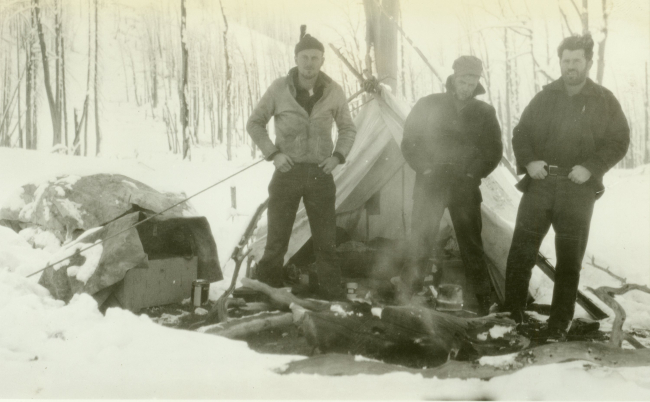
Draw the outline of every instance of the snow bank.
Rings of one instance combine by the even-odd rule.
[[[20,235],[5,227],[0,227],[0,376],[3,380],[0,398],[144,398],[277,399],[548,399],[650,399],[650,368],[621,369],[585,368],[582,362],[528,368],[514,374],[486,381],[425,379],[418,375],[397,373],[380,376],[324,377],[309,375],[280,376],[276,371],[299,357],[259,354],[249,349],[245,343],[200,333],[165,328],[146,317],[111,308],[103,317],[90,295],[76,295],[68,305],[53,299],[45,289],[36,283],[37,277],[26,279],[26,275],[44,266],[55,250],[34,248]],[[27,182],[38,183],[38,175],[76,174],[80,175],[105,171],[123,174],[162,190],[184,191],[189,195],[247,165],[248,161],[232,162],[158,163],[149,161],[145,168],[140,162],[72,157],[6,149],[0,149],[0,194],[8,194]],[[192,200],[196,210],[209,219],[223,265],[254,210],[264,198],[272,169],[271,164],[262,164]],[[647,180],[648,176],[639,171],[637,175],[620,175],[622,183],[608,190],[606,197],[623,197],[635,200],[630,208],[637,208],[647,191],[633,182]],[[649,328],[649,299],[634,292],[619,299],[630,312],[628,322]],[[601,248],[601,236],[609,239],[614,230],[619,237],[629,236],[616,218],[612,218],[607,231],[593,230],[591,242]],[[238,187],[238,216],[230,216],[230,185]],[[640,274],[648,265],[621,263],[621,274]],[[212,286],[211,298],[230,283],[227,279]],[[597,210],[595,226],[611,209]],[[615,250],[608,258],[611,265],[621,262]],[[584,272],[597,272],[590,281],[608,275],[585,267]],[[233,263],[228,263],[224,273],[231,276]],[[506,330],[498,327],[491,336],[500,336]],[[17,200],[8,198],[0,206],[6,206]],[[638,231],[634,235],[648,236],[648,232]],[[43,171],[36,171],[29,166],[41,166]]]

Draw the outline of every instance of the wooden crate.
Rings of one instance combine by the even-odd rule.
[[[121,306],[132,311],[137,311],[143,308],[180,302],[184,299],[189,298],[191,294],[192,282],[197,279],[197,263],[198,259],[196,256],[190,259],[182,257],[175,257],[148,261],[149,268],[133,268],[127,272],[122,282],[113,293]]]

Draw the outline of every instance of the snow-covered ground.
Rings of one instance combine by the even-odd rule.
[[[56,249],[34,249],[19,235],[0,225],[0,398],[89,398],[336,399],[535,399],[644,400],[650,399],[650,368],[585,368],[581,361],[525,369],[514,374],[486,381],[425,379],[418,375],[392,374],[380,376],[324,377],[309,375],[278,375],[275,370],[300,357],[259,354],[249,349],[245,342],[229,340],[212,335],[166,328],[152,322],[149,318],[118,309],[110,309],[102,316],[92,296],[78,295],[67,305],[55,300],[37,282],[37,276],[27,279],[26,275],[42,267]],[[189,163],[170,157],[130,159],[85,158],[0,148],[0,207],[8,205],[17,188],[28,182],[37,184],[61,174],[120,173],[141,181],[159,190],[183,192],[190,195],[252,163],[244,158],[233,163],[215,162],[208,156]],[[635,283],[650,284],[650,167],[646,166],[632,171],[613,171],[607,177],[608,191],[596,206],[589,249],[599,251],[597,263]],[[265,196],[272,165],[263,163],[192,200],[196,211],[208,218],[217,243],[221,262],[225,263],[248,218]],[[628,325],[650,329],[650,299],[638,291],[617,299],[628,309]],[[619,285],[607,274],[586,265],[582,278],[592,287],[605,283]],[[230,209],[230,185],[237,187],[238,209]],[[217,297],[227,280],[213,287],[211,298]],[[225,276],[232,275],[226,266]]]

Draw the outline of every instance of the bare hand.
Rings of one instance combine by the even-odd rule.
[[[331,156],[326,159],[319,164],[318,166],[322,168],[323,172],[327,174],[330,174],[333,170],[340,162],[339,158],[335,156]]]
[[[575,165],[572,169],[568,176],[571,181],[577,184],[582,184],[588,180],[591,176],[591,172],[586,168],[579,165]]]
[[[284,173],[290,171],[294,163],[291,158],[287,155],[282,153],[279,153],[274,157],[273,162],[277,170]]]
[[[544,179],[549,173],[545,170],[546,162],[544,161],[534,161],[529,163],[526,167],[528,173],[531,178],[539,180]]]

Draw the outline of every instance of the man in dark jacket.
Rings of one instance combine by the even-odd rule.
[[[316,258],[314,275],[310,275],[310,285],[313,292],[326,299],[337,299],[346,297],[341,282],[340,268],[336,260],[335,242],[336,238],[335,203],[336,189],[331,172],[339,163],[344,163],[355,139],[356,129],[350,115],[345,94],[341,87],[320,70],[324,61],[324,46],[318,40],[303,32],[300,42],[295,46],[295,59],[297,66],[290,70],[288,75],[273,82],[253,111],[248,121],[247,131],[268,160],[274,163],[276,170],[269,186],[268,232],[264,255],[257,265],[256,278],[276,288],[283,285],[283,265],[298,207],[302,198],[309,220]],[[274,116],[275,134],[275,144],[271,141],[266,126]],[[335,145],[332,139],[332,124],[337,125],[339,135]]]
[[[473,56],[462,56],[453,63],[454,74],[447,79],[447,93],[429,95],[419,100],[405,121],[402,150],[405,160],[416,172],[416,183],[414,188],[410,256],[401,277],[403,283],[412,290],[421,287],[423,277],[430,274],[432,253],[444,210],[448,207],[468,279],[473,284],[482,314],[488,313],[490,305],[491,284],[482,244],[481,195],[479,187],[481,180],[494,170],[500,161],[502,153],[501,131],[493,106],[474,98],[486,92],[479,82],[482,71],[482,61]]]
[[[523,322],[530,278],[543,239],[552,224],[556,235],[555,242],[557,261],[552,302],[546,337],[552,340],[564,340],[574,314],[581,264],[585,253],[594,203],[604,190],[603,175],[625,156],[629,143],[629,126],[619,103],[611,92],[587,77],[592,64],[594,42],[589,34],[565,38],[558,49],[562,77],[543,88],[525,109],[513,133],[513,148],[519,172],[527,174],[517,186],[524,193],[519,207],[513,239],[507,262],[505,308],[517,322]]]

